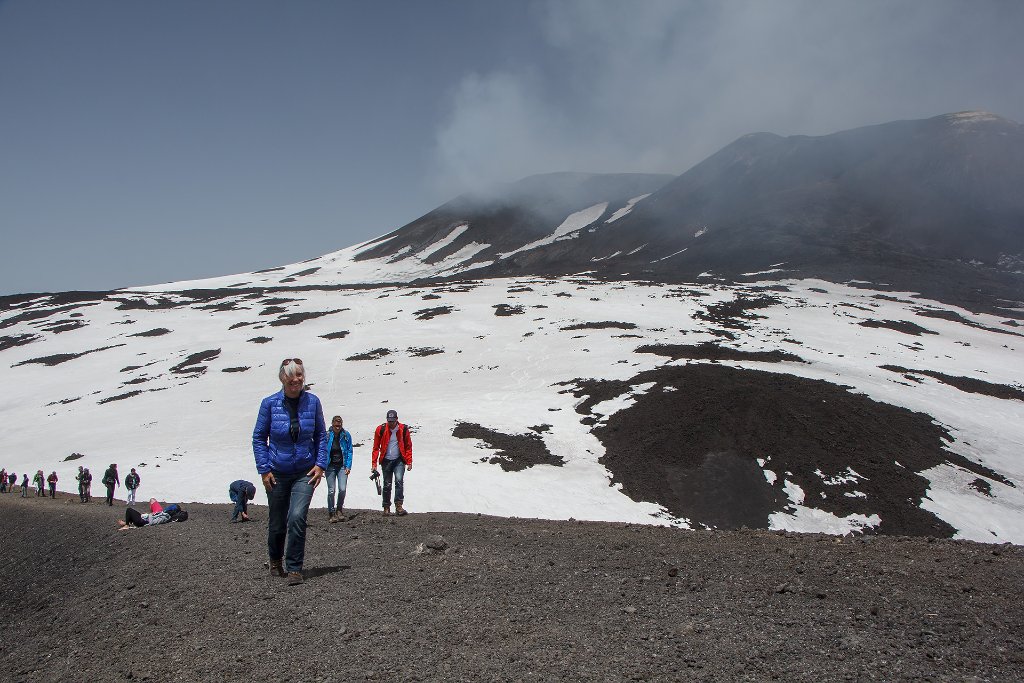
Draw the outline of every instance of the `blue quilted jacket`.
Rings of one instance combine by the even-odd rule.
[[[261,475],[271,471],[286,474],[309,471],[315,464],[326,469],[328,457],[325,420],[320,400],[313,394],[304,390],[300,395],[298,409],[300,432],[297,442],[293,442],[289,433],[290,415],[284,403],[284,394],[283,390],[262,400],[253,433],[253,448],[257,470]]]

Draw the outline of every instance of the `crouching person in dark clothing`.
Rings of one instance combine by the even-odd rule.
[[[256,486],[251,482],[243,480],[235,480],[229,487],[229,496],[231,500],[235,505],[231,519],[232,524],[239,521],[245,522],[250,520],[247,512],[248,502],[253,499],[256,493]]]

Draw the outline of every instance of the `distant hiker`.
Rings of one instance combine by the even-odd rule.
[[[389,515],[391,504],[392,476],[395,483],[395,511],[398,516],[408,514],[403,506],[404,500],[404,474],[407,468],[411,472],[413,452],[411,439],[407,425],[398,422],[398,416],[396,410],[388,410],[386,416],[386,423],[379,425],[375,430],[372,454],[372,473],[376,473],[379,460],[384,477],[383,492],[383,515]]]
[[[106,503],[108,506],[112,506],[115,487],[120,486],[119,476],[117,470],[117,465],[112,463],[105,472],[101,481],[107,489],[106,498]]]
[[[43,497],[44,483],[44,475],[42,470],[38,470],[33,478],[33,485],[36,490],[36,497]]]
[[[0,493],[4,493],[7,491],[8,483],[6,468],[3,468],[0,472]]]
[[[135,468],[131,468],[130,473],[125,477],[124,484],[127,491],[127,501],[128,505],[134,505],[136,502],[136,491],[141,482],[141,478],[137,473]]]
[[[55,499],[56,486],[58,482],[58,477],[55,471],[52,471],[50,475],[47,478],[47,482],[49,486],[49,491],[51,499]]]
[[[85,503],[87,502],[88,487],[88,483],[87,479],[88,471],[80,465],[78,468],[78,472],[75,478],[78,483],[78,487],[80,499],[80,502]]]
[[[350,433],[343,428],[343,420],[341,416],[334,416],[327,437],[327,449],[329,461],[326,471],[326,479],[328,490],[328,508],[329,522],[343,521],[343,508],[346,495],[347,481],[352,465],[352,438]],[[335,491],[336,483],[338,492],[337,507],[335,510]]]
[[[290,585],[302,584],[304,578],[302,574],[308,509],[315,489],[323,476],[328,460],[326,448],[326,428],[320,399],[305,389],[304,365],[300,359],[290,358],[281,362],[278,376],[283,390],[262,399],[252,437],[255,462],[268,496],[269,507],[268,534],[269,567],[272,575],[287,577]]]
[[[29,483],[27,472],[23,474],[23,479],[21,487],[21,497],[27,497],[27,490]]]
[[[9,489],[12,494],[15,490],[17,479],[17,475],[13,471],[8,475],[8,479]]]
[[[253,483],[245,480],[236,480],[229,485],[229,496],[231,500],[235,505],[231,519],[232,524],[239,521],[245,522],[250,520],[247,512],[248,502],[254,498],[256,493],[256,488]]]

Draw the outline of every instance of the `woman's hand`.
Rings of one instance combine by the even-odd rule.
[[[307,471],[307,476],[311,477],[309,481],[311,487],[315,489],[319,483],[324,473],[324,469],[316,465],[315,464],[313,468],[308,472]]]
[[[276,484],[276,479],[273,474],[273,472],[268,472],[262,475],[262,481],[265,488],[268,494]]]
[[[345,474],[346,476],[350,475],[351,469],[352,468],[345,468]]]

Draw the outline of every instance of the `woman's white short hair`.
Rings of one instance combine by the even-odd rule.
[[[293,359],[286,359],[279,368],[279,377],[282,381],[286,378],[292,378],[300,372],[304,374],[304,367],[300,360]]]

